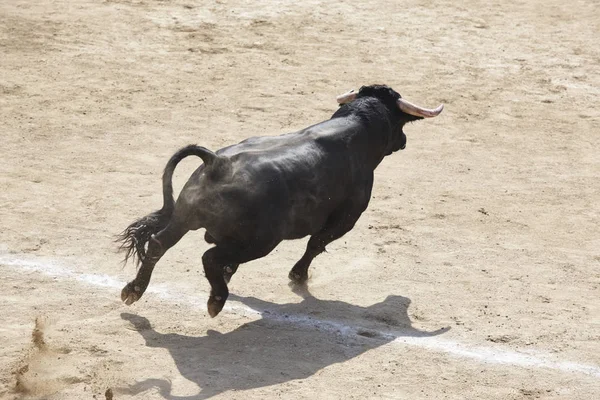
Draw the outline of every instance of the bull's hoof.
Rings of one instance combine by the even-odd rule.
[[[130,282],[122,289],[121,296],[122,301],[127,305],[130,305],[137,301],[141,298],[142,294],[141,288],[133,283],[134,282]]]
[[[288,276],[291,281],[293,284],[302,285],[306,283],[308,279],[308,274],[303,275],[291,270]]]
[[[224,306],[225,302],[225,298],[220,296],[210,296],[207,305],[208,312],[211,318],[215,317],[220,313]]]

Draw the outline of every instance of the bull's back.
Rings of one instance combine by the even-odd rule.
[[[271,152],[254,165],[249,182],[256,193],[253,203],[260,210],[257,214],[264,222],[276,227],[284,239],[294,239],[313,234],[320,230],[331,213],[347,195],[350,184],[345,173],[348,164],[342,151],[331,153],[324,151],[317,143],[309,142],[285,152]]]
[[[230,160],[231,170],[226,174],[212,174],[202,167],[196,171],[182,192],[189,206],[195,209],[198,226],[205,227],[214,238],[233,238],[240,241],[254,240],[269,236],[284,239],[292,239],[314,234],[322,228],[331,212],[347,197],[352,185],[352,178],[349,174],[350,162],[343,141],[333,140],[308,129],[303,131],[277,137],[253,138],[217,152]]]
[[[314,213],[343,197],[350,182],[346,182],[347,158],[343,151],[328,151],[314,141],[306,141],[292,146],[284,146],[263,151],[256,151],[239,154],[232,158],[234,169],[234,179],[239,186],[246,186],[248,191],[253,193],[253,200],[268,209],[281,209],[288,213]]]

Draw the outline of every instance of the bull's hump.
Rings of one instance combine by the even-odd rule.
[[[342,137],[355,131],[360,128],[360,123],[358,119],[350,117],[343,118],[335,118],[313,126],[309,128],[307,128],[315,139],[325,136],[329,137],[334,136],[338,136]]]

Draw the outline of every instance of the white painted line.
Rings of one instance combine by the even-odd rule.
[[[470,345],[436,336],[425,336],[419,337],[407,336],[401,331],[381,331],[358,326],[354,326],[331,320],[319,319],[299,314],[292,315],[278,313],[272,310],[255,310],[231,299],[224,309],[240,315],[259,316],[263,318],[331,332],[343,336],[354,336],[366,331],[373,334],[373,340],[387,340],[393,343],[413,346],[475,360],[483,363],[513,365],[528,368],[544,368],[566,372],[580,373],[600,379],[600,366],[561,360],[554,355],[537,350],[517,351],[495,346]],[[56,261],[37,258],[22,258],[11,255],[0,255],[0,264],[15,269],[40,273],[57,278],[74,280],[92,286],[121,289],[126,283],[108,275],[100,274],[78,273]],[[147,292],[153,293],[166,300],[204,308],[208,295],[185,296],[172,285],[152,285]]]

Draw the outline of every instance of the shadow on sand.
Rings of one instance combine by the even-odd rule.
[[[349,360],[365,352],[386,344],[400,337],[427,337],[442,334],[450,328],[445,328],[430,332],[421,331],[412,327],[407,311],[411,299],[400,296],[389,296],[383,301],[368,307],[361,307],[338,301],[319,300],[305,291],[301,303],[276,304],[249,297],[230,296],[230,301],[236,301],[258,312],[264,318],[242,325],[233,331],[225,333],[209,330],[205,336],[187,336],[173,333],[163,334],[154,330],[147,318],[127,313],[120,314],[123,319],[131,322],[146,341],[147,346],[168,349],[181,375],[202,388],[199,393],[187,396],[172,395],[172,383],[165,379],[147,379],[121,389],[122,393],[137,394],[156,387],[165,399],[190,400],[206,399],[229,390],[240,391],[274,385],[309,377],[327,366]]]

